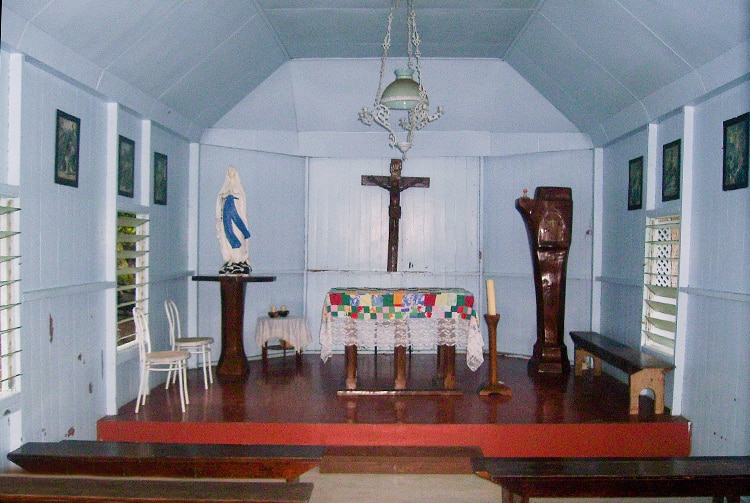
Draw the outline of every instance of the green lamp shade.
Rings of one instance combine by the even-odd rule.
[[[409,110],[414,108],[420,101],[419,84],[413,78],[414,69],[397,69],[395,71],[396,79],[386,87],[381,96],[381,103],[391,109],[402,110]]]

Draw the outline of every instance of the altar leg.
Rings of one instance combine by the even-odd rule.
[[[398,390],[406,389],[406,360],[407,362],[406,353],[406,346],[396,346],[394,349],[394,388]]]
[[[351,390],[356,389],[357,379],[357,345],[345,345],[346,385],[346,389]]]
[[[218,375],[237,376],[245,376],[249,371],[243,340],[243,330],[245,295],[246,282],[227,280],[220,281],[221,289],[222,319],[221,321],[222,347],[221,354],[216,371]]]
[[[455,389],[455,346],[450,346],[446,345],[442,347],[444,370],[443,368],[444,376],[444,389]]]
[[[444,372],[445,364],[444,357],[445,359],[444,349],[444,345],[437,345],[437,377],[442,380],[445,376]]]

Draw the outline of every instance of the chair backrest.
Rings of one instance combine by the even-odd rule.
[[[133,314],[136,330],[136,339],[138,343],[140,361],[146,360],[145,359],[146,354],[151,352],[151,343],[148,323],[141,308],[133,308]]]
[[[170,343],[173,351],[175,348],[175,340],[181,338],[181,330],[179,316],[179,311],[174,301],[170,299],[165,299],[164,305],[169,324]]]

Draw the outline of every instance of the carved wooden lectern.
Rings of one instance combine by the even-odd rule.
[[[537,306],[537,341],[534,346],[532,356],[528,364],[528,372],[533,375],[552,374],[568,374],[571,370],[564,339],[564,319],[567,259],[571,241],[572,219],[572,192],[570,188],[562,187],[537,187],[533,200],[525,196],[516,200],[516,208],[522,216],[526,226],[532,258]]]

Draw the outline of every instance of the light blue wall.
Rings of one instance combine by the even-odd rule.
[[[648,150],[648,131],[644,128],[605,149],[604,156],[605,168],[603,174],[602,254],[601,287],[601,313],[600,330],[634,347],[640,346],[640,325],[642,306],[643,263],[645,223],[644,210],[628,210],[628,172],[629,160],[644,156],[643,207],[647,206],[647,186],[656,183],[647,175]]]
[[[399,225],[398,273],[387,273],[387,258],[389,227],[388,209],[390,198],[388,191],[376,186],[361,186],[361,175],[389,176],[390,159],[310,159],[308,233],[308,266],[306,303],[313,332],[319,334],[324,294],[333,287],[455,287],[467,289],[477,295],[481,294],[479,269],[480,225],[479,215],[480,161],[477,157],[409,158],[403,164],[402,177],[429,177],[431,186],[411,188],[401,193],[402,216]],[[312,349],[320,349],[316,335]]]
[[[417,158],[404,162],[404,176],[430,176],[432,185],[427,189],[410,189],[402,193],[402,215],[398,274],[385,273],[388,232],[387,210],[388,194],[382,188],[361,186],[362,174],[388,174],[389,159],[310,159],[307,175],[304,161],[295,157],[204,145],[201,149],[199,224],[199,274],[216,274],[222,263],[215,231],[215,202],[228,166],[238,168],[247,194],[251,238],[250,251],[254,272],[278,275],[277,283],[248,284],[245,315],[245,351],[249,356],[260,354],[253,335],[257,318],[265,315],[269,306],[287,304],[295,314],[307,314],[314,334],[319,330],[323,293],[334,286],[460,286],[476,293],[480,312],[485,313],[484,277],[498,281],[498,304],[501,316],[499,347],[501,352],[529,355],[536,338],[534,286],[526,231],[514,205],[522,190],[548,184],[573,188],[574,206],[573,244],[568,265],[566,331],[591,328],[591,297],[593,198],[593,151],[576,150],[485,159],[483,169],[479,158]],[[220,328],[220,304],[217,284],[201,283],[198,287],[198,335],[218,336]],[[320,349],[316,335],[310,350]]]
[[[498,325],[498,351],[530,356],[536,339],[536,301],[531,256],[526,229],[521,216],[515,207],[515,200],[523,196],[523,189],[528,189],[528,197],[533,197],[537,186],[562,186],[572,188],[573,211],[572,242],[568,257],[566,289],[565,340],[572,360],[573,346],[567,334],[572,330],[589,330],[591,322],[592,228],[593,220],[593,152],[589,150],[572,150],[565,152],[554,152],[486,159],[484,164],[482,220],[483,230],[483,277],[496,281],[497,307],[500,318]]]
[[[96,417],[105,414],[106,386],[102,367],[106,344],[106,312],[107,266],[102,237],[106,229],[105,169],[106,110],[104,104],[94,96],[29,63],[24,63],[22,69],[22,98],[20,168],[22,312],[21,353],[22,376],[21,407],[24,441],[45,441],[67,437],[95,438]],[[81,118],[81,133],[79,183],[77,188],[54,184],[54,134],[57,108]]]
[[[306,180],[305,159],[297,157],[207,146],[202,146],[200,154],[198,217],[198,256],[197,273],[203,275],[216,275],[223,264],[216,229],[216,199],[224,181],[227,168],[233,166],[237,169],[246,194],[248,226],[251,234],[249,241],[250,262],[255,274],[277,276],[274,283],[252,283],[247,285],[245,311],[245,351],[248,356],[261,354],[252,336],[257,318],[265,315],[271,305],[287,305],[292,313],[298,315],[303,313],[305,252],[305,188]],[[218,282],[199,282],[197,286],[198,306],[197,332],[203,336],[212,336],[219,342],[221,325],[221,308]],[[218,361],[221,344],[214,344],[212,359]]]
[[[137,385],[137,361],[132,350],[116,356],[120,365],[115,373],[107,368],[114,352],[114,233],[116,208],[149,213],[151,221],[151,297],[156,345],[167,347],[167,336],[160,303],[168,296],[187,303],[188,179],[189,146],[186,140],[145,120],[137,113],[106,103],[100,96],[35,63],[2,51],[3,112],[4,122],[0,187],[2,194],[20,197],[22,301],[21,363],[22,381],[19,393],[0,402],[14,424],[2,426],[2,432],[14,436],[3,439],[0,465],[5,466],[5,451],[22,441],[55,441],[65,438],[96,439],[96,421],[117,406],[134,399]],[[81,119],[80,167],[78,188],[54,184],[55,121],[57,108]],[[115,163],[109,148],[120,133],[136,141],[136,194],[134,199],[115,196],[116,188],[111,185]],[[151,206],[151,151],[142,159],[139,152],[147,145],[169,156],[169,205]],[[20,96],[20,112],[11,114],[8,96]]]
[[[711,98],[695,107],[693,190],[692,195],[689,283],[686,293],[689,301],[685,347],[686,354],[683,414],[694,422],[693,435],[693,451],[697,454],[750,454],[750,338],[750,188],[728,191],[722,191],[722,122],[750,111],[750,82],[746,81]]]
[[[646,216],[676,213],[682,215],[681,267],[687,268],[687,280],[681,280],[679,317],[686,321],[683,331],[678,329],[676,371],[668,375],[667,406],[673,406],[693,423],[692,452],[698,455],[747,455],[750,451],[750,430],[746,419],[750,416],[750,277],[750,189],[722,191],[722,122],[750,110],[750,84],[746,79],[692,106],[679,109],[665,118],[613,143],[604,149],[604,165],[602,271],[601,330],[637,348],[640,343],[643,241]],[[662,146],[678,138],[683,140],[683,183],[680,200],[661,203]],[[645,197],[643,210],[627,211],[628,160],[642,155],[652,165],[646,169],[646,183],[651,197]]]
[[[188,201],[188,165],[190,161],[188,141],[153,124],[144,138],[144,117],[139,112],[112,108],[99,95],[29,61],[22,65],[20,131],[20,184],[12,183],[13,166],[4,147],[0,164],[1,188],[21,197],[23,273],[23,391],[14,399],[2,402],[3,410],[21,413],[23,441],[94,438],[96,420],[108,411],[106,356],[114,337],[112,294],[114,275],[105,236],[112,233],[114,207],[151,213],[153,329],[159,346],[167,342],[161,300],[174,297],[185,312],[189,286],[198,292],[198,331],[216,335],[220,327],[218,286],[210,284],[193,285],[189,280],[188,251],[191,204],[197,204],[195,233],[198,274],[215,274],[222,263],[215,232],[214,204],[227,167],[236,166],[247,191],[251,258],[255,272],[277,275],[276,283],[249,286],[244,325],[250,328],[271,304],[289,306],[293,313],[305,313],[312,319],[319,316],[321,300],[313,294],[307,265],[310,163],[303,157],[208,145],[200,147],[197,201]],[[503,157],[461,157],[480,160],[476,216],[483,259],[467,271],[443,271],[429,279],[453,284],[471,280],[481,298],[485,276],[498,281],[498,308],[501,315],[499,350],[528,355],[533,337],[533,285],[525,230],[513,204],[523,189],[546,185],[572,186],[574,201],[574,242],[569,263],[566,331],[591,325],[591,221],[595,217],[602,221],[601,329],[635,346],[639,341],[643,225],[648,211],[690,211],[689,279],[681,294],[688,298],[687,329],[681,341],[686,357],[681,371],[682,413],[693,422],[693,451],[697,454],[749,454],[750,444],[746,418],[750,416],[750,275],[750,232],[750,189],[721,192],[721,122],[750,110],[750,91],[746,80],[694,104],[694,116],[680,110],[605,147],[603,157],[603,213],[594,216],[592,152],[572,144],[554,153],[532,153]],[[692,145],[693,167],[692,189],[676,202],[660,205],[660,172],[655,169],[648,181],[653,196],[641,211],[627,212],[627,161],[642,154],[658,167],[663,143],[680,138]],[[169,156],[169,206],[150,205],[149,183],[136,185],[136,199],[117,197],[110,186],[112,159],[106,145],[120,133]],[[54,113],[59,108],[82,119],[81,170],[78,189],[53,184]],[[123,354],[116,374],[113,403],[120,405],[134,398],[136,381],[134,357]],[[8,54],[3,51],[0,66],[3,84],[9,83]],[[138,177],[150,176],[151,169],[138,154]],[[363,279],[356,273],[337,271],[336,281]],[[342,218],[355,220],[364,210],[352,207]],[[3,124],[0,137],[8,145],[14,137]],[[260,352],[251,339],[245,345],[249,356]],[[343,193],[365,190],[354,182]],[[8,101],[3,99],[2,112],[8,117]],[[476,198],[459,210],[475,208]]]

